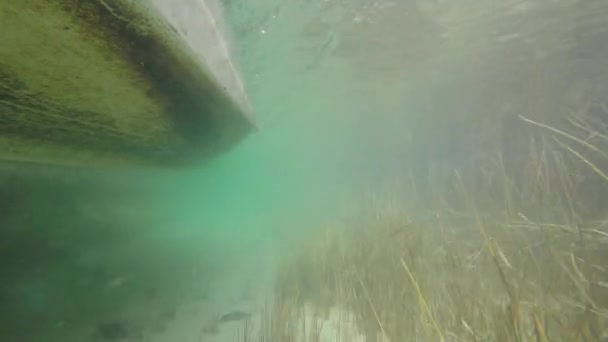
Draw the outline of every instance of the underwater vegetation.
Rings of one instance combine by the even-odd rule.
[[[527,155],[513,171],[508,171],[500,150],[484,155],[481,147],[476,162],[461,170],[435,170],[429,180],[430,188],[420,189],[420,184],[405,184],[405,188],[393,188],[366,199],[350,219],[316,230],[316,235],[299,244],[297,251],[284,263],[277,282],[273,307],[268,310],[260,337],[246,337],[252,341],[603,341],[608,337],[608,213],[603,209],[591,211],[582,192],[590,183],[602,190],[608,185],[607,168],[608,139],[601,130],[606,123],[581,114],[569,118],[562,129],[521,117],[521,124],[529,128]],[[410,198],[418,192],[429,192],[431,196],[423,200],[428,210],[423,215]]]

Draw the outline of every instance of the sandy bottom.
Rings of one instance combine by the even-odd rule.
[[[236,242],[222,240],[222,235],[210,238],[209,234],[164,232],[156,234],[143,231],[110,239],[97,238],[85,244],[76,239],[71,245],[69,239],[55,240],[38,246],[34,254],[32,248],[19,248],[10,255],[11,260],[23,260],[23,264],[18,264],[2,271],[0,285],[0,341],[5,342],[213,342],[246,342],[269,341],[261,338],[263,327],[269,327],[274,295],[273,290],[277,261],[285,258],[286,248],[262,235]],[[300,338],[293,342],[306,341],[326,342],[343,341],[356,342],[363,341],[349,314],[337,309],[321,317],[313,307],[304,307],[295,322],[288,322]]]
[[[15,261],[13,268],[2,270],[0,283],[0,342],[86,342],[165,341],[169,342],[210,341],[242,341],[246,331],[253,333],[272,294],[275,256],[271,252],[271,247],[252,241],[244,241],[230,250],[227,244],[193,235],[177,236],[168,234],[156,235],[148,233],[128,238],[122,237],[116,242],[108,241],[70,246],[62,243],[54,245],[34,258],[31,248],[19,248],[8,257]]]
[[[48,326],[29,337],[14,338],[14,342],[35,341],[152,342],[253,342],[269,341],[267,336],[264,340],[263,326],[268,324],[272,308],[272,287],[268,274],[261,273],[254,275],[250,274],[248,279],[244,279],[241,274],[223,279],[214,290],[204,295],[194,285],[187,291],[182,286],[181,300],[177,302],[165,295],[149,293],[145,299],[130,304],[99,319],[77,322],[59,320],[52,326]],[[346,311],[335,308],[323,313],[308,305],[301,309],[301,314],[290,323],[294,328],[295,342],[366,342],[365,337],[360,334],[352,315]],[[113,296],[112,292],[129,291],[129,280],[117,279],[107,285],[108,299]]]

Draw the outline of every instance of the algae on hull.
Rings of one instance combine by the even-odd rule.
[[[31,0],[0,3],[0,157],[3,161],[71,165],[147,164],[169,166],[206,159],[238,142],[253,128],[253,120],[245,92],[218,27],[212,18],[221,14],[212,12],[204,0],[173,0],[170,7],[159,5],[161,1],[137,2],[122,0]],[[182,13],[199,13],[202,17],[197,21]]]

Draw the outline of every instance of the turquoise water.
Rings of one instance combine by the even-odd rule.
[[[605,30],[580,24],[584,19],[571,15],[575,1],[541,2],[469,1],[446,2],[442,1],[225,1],[224,5],[227,35],[261,128],[225,154],[198,168],[171,171],[135,170],[135,175],[119,173],[109,185],[100,185],[99,179],[108,176],[93,176],[69,186],[52,185],[52,180],[32,181],[3,224],[8,227],[2,256],[7,264],[1,273],[3,310],[0,332],[1,341],[95,341],[96,330],[102,322],[121,322],[140,333],[128,341],[213,341],[221,337],[201,333],[205,322],[270,292],[274,268],[296,244],[323,226],[353,216],[361,199],[371,192],[399,191],[404,184],[416,183],[416,192],[398,193],[403,198],[428,195],[431,165],[442,165],[448,170],[464,170],[475,158],[474,152],[485,145],[492,154],[496,145],[518,140],[517,131],[503,132],[509,121],[505,117],[520,115],[550,119],[566,105],[604,100],[606,72]],[[581,62],[577,50],[588,51],[587,63]],[[608,17],[599,15],[593,19],[605,24]],[[542,31],[543,24],[553,27],[554,33]],[[177,318],[162,321],[168,311]],[[568,24],[551,26],[557,20],[565,20]]]

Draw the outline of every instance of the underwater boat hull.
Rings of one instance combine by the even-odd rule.
[[[0,161],[22,165],[37,164],[69,166],[136,165],[179,166],[202,161],[234,145],[254,129],[254,122],[245,91],[233,63],[222,32],[220,16],[205,0],[141,1],[119,0],[25,0],[0,2]]]

